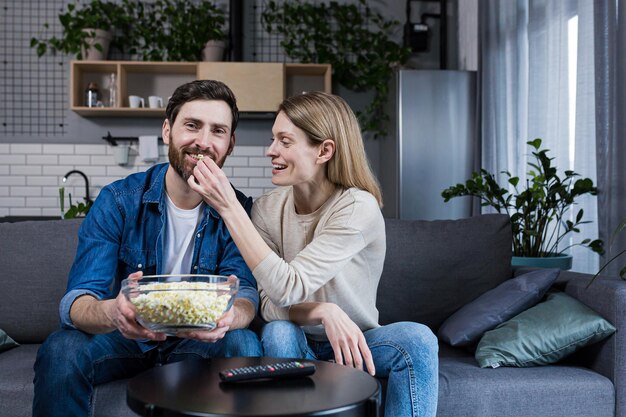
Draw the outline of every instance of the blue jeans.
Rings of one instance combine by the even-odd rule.
[[[128,378],[154,366],[189,359],[201,360],[213,357],[250,356],[262,356],[261,345],[256,335],[248,329],[227,332],[224,338],[215,343],[206,343],[188,339],[170,338],[148,351],[143,353],[136,341],[125,338],[117,331],[106,334],[90,335],[77,330],[59,330],[48,337],[38,352],[35,366],[33,417],[45,416],[56,417],[86,416],[92,415],[91,410],[94,386],[114,380]]]
[[[438,397],[438,340],[427,326],[411,322],[399,322],[365,331],[364,335],[372,355],[377,377],[388,377],[386,396],[385,417],[435,417]],[[319,342],[308,340],[300,327],[289,321],[275,321],[264,325],[261,340],[265,356],[327,360],[335,358],[330,342]]]

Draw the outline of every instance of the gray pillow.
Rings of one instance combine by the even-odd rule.
[[[448,316],[485,292],[494,288],[512,276],[511,258],[512,230],[508,214],[486,214],[458,220],[417,220],[385,219],[387,244],[383,270],[377,292],[377,307],[380,314],[379,321],[381,325],[402,321],[411,321],[428,325],[435,333]]]
[[[439,339],[453,346],[466,346],[476,343],[485,332],[493,329],[500,324],[508,320],[539,302],[558,277],[560,270],[555,268],[536,270],[506,281],[495,288],[486,292],[454,313],[443,323],[438,332]]]
[[[554,363],[582,347],[602,340],[615,332],[615,327],[594,311],[576,299],[564,293],[557,292],[548,294],[547,300],[538,304],[499,326],[495,329],[485,333],[478,345],[475,357],[482,368],[490,367],[509,366],[524,367]]]
[[[2,352],[11,349],[11,348],[19,346],[19,344],[17,343],[10,337],[1,329],[0,330],[0,352]]]

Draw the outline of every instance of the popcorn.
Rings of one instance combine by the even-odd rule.
[[[160,328],[179,327],[183,330],[184,326],[190,326],[189,330],[193,330],[194,326],[199,327],[214,328],[217,320],[227,309],[231,295],[223,291],[216,291],[217,287],[215,284],[203,282],[171,282],[167,283],[152,283],[142,286],[140,295],[130,297],[131,303],[135,306],[140,323],[146,327],[160,332]]]

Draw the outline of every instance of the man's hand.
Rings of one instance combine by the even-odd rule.
[[[176,333],[176,337],[192,339],[205,342],[214,343],[222,339],[230,328],[234,320],[235,315],[234,308],[231,308],[221,317],[217,321],[216,327],[209,331],[180,332]]]
[[[92,296],[88,295],[77,298],[72,305],[70,312],[71,320],[78,329],[91,334],[96,334],[107,333],[117,329],[126,337],[132,339],[147,339],[161,341],[166,339],[166,334],[160,333],[152,332],[139,325],[136,321],[136,312],[134,306],[128,301],[121,291],[115,299],[107,300],[98,300]],[[142,272],[135,272],[127,278],[139,280],[143,274]]]
[[[134,305],[128,301],[125,295],[120,291],[111,307],[108,311],[108,315],[113,324],[120,332],[124,337],[131,339],[148,339],[157,341],[161,341],[165,340],[167,336],[163,333],[153,332],[140,325],[136,320],[136,311]],[[133,280],[140,280],[144,273],[140,271],[129,275],[128,279]]]
[[[224,337],[227,331],[232,330],[246,328],[254,317],[255,313],[254,307],[250,301],[246,299],[235,299],[232,307],[218,319],[216,327],[210,331],[181,332],[177,333],[177,337],[181,337],[210,342],[216,342]]]

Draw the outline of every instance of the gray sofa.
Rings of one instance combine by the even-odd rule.
[[[626,417],[626,344],[622,330],[626,314],[626,285],[618,278],[603,277],[585,290],[590,275],[562,272],[556,285],[594,309],[617,327],[617,333],[604,341],[586,348],[556,365],[528,368],[480,369],[471,352],[440,344],[440,367],[438,416],[462,417],[477,416],[535,416],[592,417],[615,416]],[[378,295],[381,323],[408,320],[422,322],[436,330],[447,317],[463,305],[521,271],[512,271],[510,265],[511,234],[507,215],[485,215],[457,221],[413,221],[387,220],[387,255]],[[22,345],[0,354],[0,415],[7,417],[24,417],[31,415],[33,363],[39,345],[58,325],[57,305],[65,290],[67,274],[74,256],[80,220],[0,223],[0,280],[3,290],[0,305],[0,328]],[[118,381],[97,387],[95,395],[95,416],[134,416],[126,405],[126,381]]]

